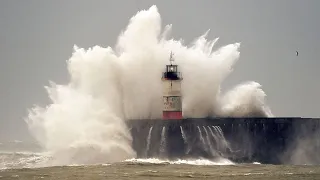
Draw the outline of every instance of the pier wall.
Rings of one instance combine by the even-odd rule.
[[[199,158],[214,159],[218,157],[224,157],[236,162],[256,162],[274,164],[293,164],[300,163],[307,158],[301,159],[303,155],[308,156],[312,155],[317,157],[307,157],[312,161],[316,163],[320,163],[320,159],[316,152],[320,152],[320,119],[306,118],[206,118],[194,119],[193,118],[180,120],[153,120],[149,119],[141,120],[128,120],[127,124],[131,132],[133,138],[132,145],[137,153],[138,158],[159,158],[174,159]],[[308,142],[307,147],[303,147],[303,142]]]

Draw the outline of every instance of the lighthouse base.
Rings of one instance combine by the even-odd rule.
[[[163,119],[166,120],[179,120],[183,119],[182,112],[183,111],[164,111],[163,114]]]
[[[274,164],[316,164],[320,163],[320,157],[318,153],[320,150],[320,119],[302,118],[202,118],[200,119],[166,120],[128,120],[127,124],[130,129],[133,138],[132,145],[137,154],[138,158],[163,158],[172,160],[177,159],[199,158],[214,159],[218,157],[222,157],[227,158],[235,162],[245,163],[246,162],[256,162]],[[309,162],[300,162],[303,160],[296,157],[299,150],[299,157],[305,157]]]

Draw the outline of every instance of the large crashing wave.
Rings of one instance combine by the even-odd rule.
[[[52,103],[43,108],[36,106],[30,112],[27,121],[30,131],[45,149],[53,153],[54,164],[91,163],[102,163],[113,162],[135,157],[135,153],[130,145],[131,139],[129,132],[125,125],[124,120],[142,118],[161,118],[162,110],[162,99],[161,74],[168,60],[171,51],[174,52],[174,57],[184,77],[182,86],[183,102],[183,113],[185,117],[228,116],[273,116],[264,103],[265,94],[257,82],[249,82],[238,86],[224,95],[220,93],[220,85],[232,71],[232,67],[239,57],[239,43],[231,44],[223,47],[216,51],[211,51],[218,38],[210,41],[205,38],[208,32],[195,40],[190,46],[186,46],[180,41],[170,39],[171,25],[166,26],[162,32],[161,27],[161,18],[155,5],[148,10],[139,12],[131,20],[126,30],[120,35],[115,50],[110,47],[106,48],[96,46],[87,50],[76,47],[72,56],[67,62],[68,69],[70,76],[70,82],[65,85],[57,85],[52,82],[50,87],[46,87]]]

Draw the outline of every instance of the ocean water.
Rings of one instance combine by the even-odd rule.
[[[320,166],[311,166],[267,165],[262,165],[258,163],[246,164],[237,164],[224,160],[214,162],[207,160],[184,160],[170,161],[155,159],[131,159],[111,164],[87,165],[79,165],[57,166],[37,168],[12,168],[12,167],[0,170],[0,179],[8,180],[13,179],[33,180],[38,179],[60,179],[77,180],[108,179],[112,180],[117,179],[192,179],[221,179],[225,180],[232,179],[240,180],[257,179],[265,180],[276,179],[294,179],[299,180],[304,179],[320,179]],[[13,154],[9,155],[7,156],[14,156],[18,159],[28,159],[28,161],[21,161],[20,165],[27,166],[36,161],[40,156],[34,154],[14,155]]]
[[[6,180],[15,179],[31,180],[42,179],[58,179],[79,180],[108,179],[112,180],[117,179],[204,179],[221,179],[225,180],[232,179],[240,180],[259,179],[263,180],[278,179],[294,179],[298,180],[305,179],[320,179],[320,166],[312,165],[266,165],[255,162],[248,164],[238,164],[223,158],[214,160],[198,159],[190,159],[171,161],[163,159],[137,159],[135,158],[113,163],[93,164],[90,165],[72,164],[61,166],[48,166],[51,157],[47,154],[42,152],[34,152],[40,148],[33,143],[15,142],[8,142],[0,144],[0,179]],[[3,152],[5,148],[8,152]]]

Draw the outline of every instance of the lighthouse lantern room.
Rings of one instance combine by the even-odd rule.
[[[183,118],[182,113],[182,107],[181,88],[181,83],[183,78],[182,78],[181,74],[178,70],[178,65],[174,65],[173,63],[174,59],[173,60],[173,55],[171,52],[170,57],[170,65],[166,65],[166,69],[162,76],[163,88],[163,119],[181,119]]]

